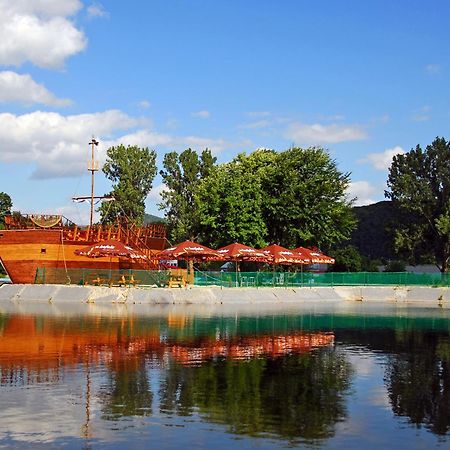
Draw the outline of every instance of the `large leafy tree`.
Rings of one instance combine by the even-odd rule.
[[[147,148],[141,148],[137,146],[128,146],[120,145],[111,147],[107,151],[107,160],[103,168],[103,171],[108,179],[112,181],[113,188],[110,194],[115,200],[114,202],[101,205],[100,209],[102,221],[109,223],[125,217],[135,223],[142,224],[145,212],[145,199],[152,188],[153,182],[157,172],[156,163],[156,152]]]
[[[265,151],[259,151],[249,156],[242,154],[229,163],[217,166],[210,176],[202,181],[197,192],[197,202],[196,206],[201,224],[202,237],[211,245],[217,247],[223,246],[232,242],[238,242],[257,247],[264,246],[267,235],[267,228],[262,213],[262,207],[264,200],[264,194],[262,190],[261,172],[265,170],[267,161],[273,160],[273,154]]]
[[[346,198],[346,193],[350,180],[350,174],[340,172],[335,162],[323,148],[313,147],[305,149],[294,147],[286,151],[278,153],[276,159],[263,183],[266,199],[264,206],[264,214],[269,232],[269,241],[278,242],[287,247],[296,247],[300,245],[316,245],[327,248],[334,243],[349,239],[351,231],[356,227],[356,220],[351,211],[351,202]]]
[[[4,225],[4,217],[9,214],[11,214],[12,202],[11,198],[8,194],[4,192],[0,192],[0,227],[1,229]]]
[[[349,182],[349,174],[342,174],[337,168],[335,163],[322,148],[292,148],[283,152],[276,152],[272,150],[259,150],[249,155],[241,154],[230,163],[220,167],[202,183],[198,196],[198,207],[204,235],[209,237],[214,244],[223,244],[235,240],[248,245],[260,246],[272,242],[291,247],[302,245],[318,245],[326,248],[332,244],[349,238],[356,222],[351,210],[351,204],[346,197],[346,192]]]
[[[179,154],[175,151],[167,153],[164,157],[163,162],[164,169],[159,172],[167,189],[161,193],[162,201],[159,206],[161,210],[165,210],[165,216],[167,220],[169,231],[169,237],[176,242],[188,239],[197,239],[199,231],[199,223],[197,211],[195,207],[195,194],[200,180],[209,175],[216,162],[209,149],[206,149],[200,154],[189,148]]]
[[[400,220],[395,231],[395,248],[412,262],[431,258],[442,272],[447,272],[450,255],[450,142],[438,137],[424,151],[419,145],[407,153],[394,156],[389,172],[385,196],[393,201],[395,205],[403,211],[403,216]]]

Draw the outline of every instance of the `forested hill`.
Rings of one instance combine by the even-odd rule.
[[[144,224],[157,223],[165,222],[165,219],[154,215],[148,214],[146,213],[144,216]]]
[[[396,219],[397,213],[391,201],[381,201],[367,206],[354,207],[353,210],[358,220],[358,225],[352,235],[350,244],[355,246],[362,255],[375,259],[383,258],[394,259],[395,255],[393,249],[393,237],[389,230]]]

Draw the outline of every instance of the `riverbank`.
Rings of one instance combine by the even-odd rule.
[[[350,286],[285,288],[281,287],[254,288],[250,287],[240,288],[225,288],[214,286],[203,287],[191,286],[184,288],[135,288],[59,285],[21,285],[5,284],[0,287],[0,302],[35,302],[58,303],[105,303],[116,304],[121,303],[158,305],[173,304],[294,304],[312,302],[340,302],[347,301],[358,302],[410,304],[429,307],[450,308],[450,287],[386,286]]]

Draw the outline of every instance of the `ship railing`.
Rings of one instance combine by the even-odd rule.
[[[51,229],[72,228],[76,225],[63,215],[47,214],[23,214],[19,212],[15,212],[11,215],[5,216],[5,229]]]

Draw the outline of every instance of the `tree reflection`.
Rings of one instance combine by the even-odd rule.
[[[162,413],[190,414],[196,409],[209,421],[227,424],[231,432],[240,434],[259,435],[267,434],[294,441],[312,441],[333,436],[335,424],[346,418],[345,395],[349,387],[351,372],[350,366],[345,357],[333,348],[325,348],[306,354],[296,354],[278,358],[260,358],[247,361],[239,361],[228,359],[210,360],[200,366],[190,367],[175,365],[169,368],[160,392]]]
[[[450,346],[448,336],[443,337],[433,333],[407,331],[402,333],[397,333],[396,339],[399,346],[399,353],[391,357],[386,373],[386,382],[393,411],[397,415],[409,417],[410,421],[418,427],[424,425],[434,433],[441,435],[446,434],[450,427]]]
[[[103,418],[107,420],[116,420],[123,416],[144,416],[153,414],[151,408],[153,395],[151,391],[144,358],[119,359],[115,364],[113,370],[108,372],[108,387],[106,388],[104,398],[105,404],[103,408]]]

